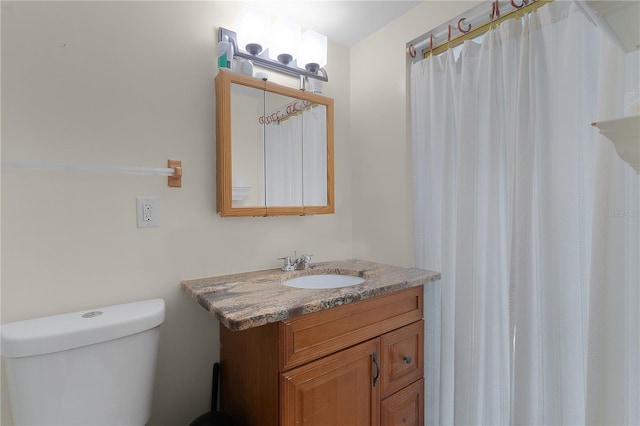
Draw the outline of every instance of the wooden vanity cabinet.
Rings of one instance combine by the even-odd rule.
[[[423,313],[422,286],[419,286],[242,331],[232,331],[221,325],[220,331],[221,349],[221,379],[220,394],[221,410],[233,416],[240,425],[265,426],[396,425],[423,425]]]
[[[376,338],[280,374],[280,412],[282,425],[324,426],[331,425],[378,425],[380,394],[380,386],[372,386],[373,380],[376,376],[377,370],[372,373],[372,354],[379,353],[379,343]]]

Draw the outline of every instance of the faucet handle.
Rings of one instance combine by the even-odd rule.
[[[302,260],[304,269],[306,269],[308,268],[311,261],[312,254],[303,254],[300,259]]]
[[[283,260],[284,262],[283,266],[281,268],[282,271],[289,271],[294,270],[294,266],[291,262],[291,257],[289,256],[285,256],[287,257],[278,258],[279,260]]]

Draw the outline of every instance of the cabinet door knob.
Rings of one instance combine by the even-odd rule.
[[[412,362],[412,358],[408,356],[403,356],[403,360],[406,364],[410,364]]]
[[[407,418],[403,418],[402,421],[403,423],[407,423]]]

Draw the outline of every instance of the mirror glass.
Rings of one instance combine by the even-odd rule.
[[[259,123],[258,118],[264,116],[265,107],[264,102],[264,91],[259,89],[232,83],[231,88],[231,128],[232,142],[231,146],[232,172],[232,203],[233,207],[248,206],[265,206],[263,151],[263,125]]]
[[[266,114],[264,118],[263,137],[264,150],[266,206],[307,206],[327,204],[326,177],[327,166],[326,119],[326,107],[307,101],[273,93],[266,92],[265,97]]]
[[[310,95],[290,89],[279,91],[275,84],[262,82],[272,90],[261,89],[258,83],[250,85],[231,82],[227,105],[222,105],[219,98],[218,108],[229,108],[228,116],[218,112],[218,126],[224,126],[217,131],[220,157],[218,164],[218,192],[225,192],[224,183],[231,180],[231,211],[219,206],[218,211],[223,215],[263,215],[333,213],[332,186],[332,146],[329,142],[329,132],[333,128],[328,119],[333,104],[316,102],[314,97],[321,99],[319,95]],[[230,155],[226,154],[225,142],[229,137]],[[218,204],[224,204],[226,196],[218,195]],[[218,97],[224,100],[225,96],[217,86]],[[224,122],[227,116],[230,122],[225,129]],[[231,167],[224,165],[230,159]]]

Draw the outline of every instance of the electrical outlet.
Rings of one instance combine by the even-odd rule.
[[[158,206],[156,197],[144,197],[140,196],[136,197],[137,207],[137,224],[138,228],[158,227],[159,225]]]

